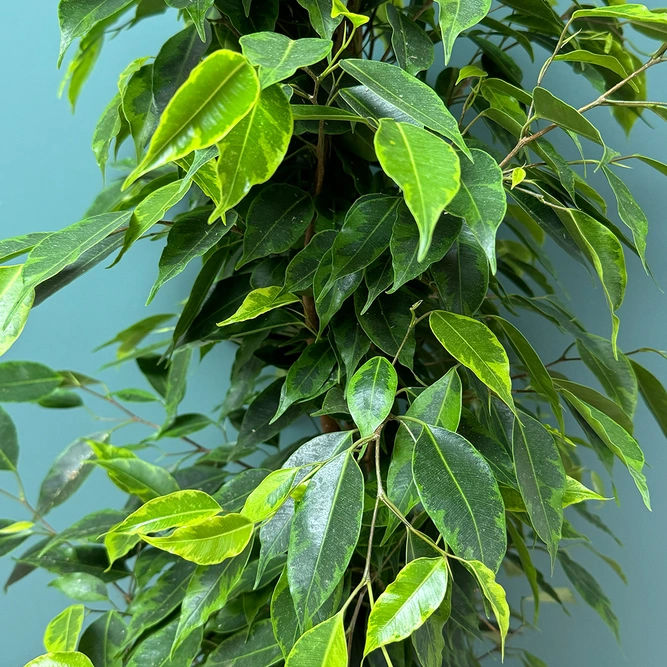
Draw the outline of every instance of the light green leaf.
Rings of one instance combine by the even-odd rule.
[[[383,592],[372,607],[369,617],[364,654],[367,655],[372,651],[387,644],[405,639],[421,626],[438,608],[443,600],[447,590],[448,574],[447,564],[444,558],[419,558],[408,563],[398,574],[396,578]]]
[[[428,131],[407,123],[398,123],[390,119],[382,119],[374,140],[375,149],[382,168],[399,186],[403,191],[406,203],[415,218],[420,234],[418,261],[423,261],[431,244],[435,226],[446,206],[452,201],[460,186],[460,163],[455,151],[447,144]],[[437,179],[432,178],[433,172],[439,175]]]
[[[262,88],[267,88],[273,84],[284,80],[292,76],[297,69],[317,63],[327,56],[331,52],[332,42],[328,39],[306,38],[292,40],[282,34],[270,32],[259,32],[242,36],[239,41],[244,55],[252,65],[259,67],[259,77]]]
[[[494,572],[498,570],[506,551],[506,540],[504,506],[497,483],[487,462],[465,438],[449,430],[435,426],[423,427],[415,445],[413,460],[413,473],[420,498],[426,510],[446,542],[460,558],[480,560]]]
[[[460,33],[472,27],[485,18],[491,8],[491,0],[438,0],[439,10],[439,22],[445,54],[445,65],[449,62],[455,42]]]
[[[645,506],[650,510],[650,497],[645,477],[642,471],[645,463],[644,455],[638,443],[625,429],[618,425],[615,421],[599,410],[587,404],[569,392],[563,391],[568,400],[602,441],[627,468],[643,498]]]
[[[349,11],[345,4],[342,0],[333,0],[331,16],[335,19],[340,16],[347,18],[352,24],[354,30],[355,30],[365,24],[369,21],[369,17],[367,16]]]
[[[47,650],[51,652],[68,651],[75,651],[83,623],[85,612],[84,604],[76,604],[69,607],[64,610],[50,621],[45,631],[44,638],[44,645]]]
[[[262,90],[256,103],[245,117],[217,144],[220,156],[217,162],[217,175],[220,186],[220,200],[210,219],[212,221],[221,216],[224,221],[226,212],[241,201],[254,185],[266,182],[274,173],[283,160],[288,148],[293,132],[293,123],[290,105],[280,85],[273,85]]]
[[[36,401],[49,395],[62,383],[63,377],[58,373],[39,363],[27,361],[10,361],[0,363],[0,403],[7,402],[23,402]]]
[[[554,439],[542,424],[525,413],[521,413],[514,424],[512,450],[518,484],[535,531],[547,545],[553,565],[561,536],[563,517],[562,509],[566,480],[564,468]]]
[[[35,295],[33,290],[25,291],[23,287],[22,265],[0,266],[0,357],[4,354],[14,343],[22,333],[34,301]],[[24,301],[15,309],[15,305],[22,296]]]
[[[387,17],[392,28],[391,44],[400,67],[410,74],[415,75],[423,70],[427,70],[433,62],[434,58],[433,44],[428,36],[419,25],[389,2],[386,6]]]
[[[299,638],[286,660],[286,667],[317,667],[326,665],[328,667],[347,667],[348,661],[347,645],[345,634],[343,612],[339,613],[311,629]]]
[[[482,593],[484,597],[490,604],[496,618],[500,632],[501,640],[501,657],[504,657],[504,646],[510,623],[510,610],[506,600],[506,595],[502,586],[495,581],[494,573],[481,562],[472,560],[464,563],[467,569],[474,575],[478,582]]]
[[[329,121],[348,121],[354,123],[359,122],[365,124],[369,124],[367,119],[345,110],[337,107],[316,105],[294,104],[291,107],[294,120],[313,121],[318,121],[322,120]]]
[[[26,664],[25,667],[93,667],[93,663],[84,654],[77,652],[53,652],[38,657]]]
[[[333,4],[333,0],[298,0],[299,4],[308,11],[310,22],[313,28],[320,36],[326,40],[331,40],[334,32],[342,20],[342,16],[332,17]]]
[[[454,142],[463,152],[470,156],[469,151],[461,135],[456,121],[437,94],[431,87],[396,66],[375,60],[345,59],[340,62],[342,69],[367,87],[373,93],[418,124],[435,131]]]
[[[122,100],[120,93],[117,93],[102,113],[94,130],[92,142],[92,148],[97,163],[101,170],[103,175],[105,174],[111,144],[118,136],[121,130],[122,122],[120,111]]]
[[[114,528],[115,533],[144,534],[166,530],[170,528],[194,525],[218,514],[222,509],[216,500],[204,492],[197,490],[185,490],[176,492],[150,500]]]
[[[631,230],[636,249],[645,267],[646,238],[648,231],[648,221],[645,214],[633,196],[627,185],[614,173],[610,167],[603,165],[602,169],[615,196],[617,203],[619,216],[626,226]]]
[[[567,211],[558,212],[566,227],[593,265],[602,284],[612,318],[612,333],[611,340],[613,349],[616,350],[619,321],[616,312],[622,304],[627,282],[627,273],[622,245],[614,233],[604,225],[582,211],[571,209]]]
[[[61,34],[58,61],[59,68],[68,48],[75,39],[84,36],[89,32],[99,23],[120,12],[135,0],[60,0],[58,7],[58,16]]]
[[[193,69],[188,79],[179,89],[166,107],[143,160],[127,179],[124,187],[128,186],[143,174],[167,163],[183,157],[195,150],[202,149],[220,141],[250,111],[257,101],[259,93],[259,82],[253,68],[241,54],[222,49],[214,52]]]
[[[482,323],[471,318],[444,311],[433,311],[429,318],[431,329],[438,340],[452,356],[469,369],[485,384],[492,390],[514,411],[514,405],[511,392],[510,366],[506,352],[494,334]]]
[[[644,5],[640,4],[623,4],[616,6],[599,7],[588,9],[581,9],[574,12],[572,16],[573,19],[584,18],[612,18],[620,20],[627,20],[631,22],[667,24],[667,15],[660,12],[653,12]]]
[[[244,517],[238,514],[229,514],[221,517],[213,517],[205,520],[195,525],[178,528],[169,536],[159,537],[142,536],[143,540],[155,547],[179,556],[184,559],[202,565],[211,565],[219,563],[242,552],[250,540],[252,533],[252,523]]]
[[[377,356],[365,363],[352,377],[347,388],[347,397],[350,413],[359,431],[362,438],[370,437],[388,416],[392,408],[398,384],[397,374],[393,366],[386,358]]]
[[[447,212],[463,218],[485,252],[491,267],[492,273],[496,273],[496,251],[495,244],[496,232],[504,218],[507,206],[503,183],[502,171],[495,159],[483,150],[471,149],[474,161],[461,160],[460,169],[460,188],[454,197],[446,206]]]
[[[109,563],[113,563],[117,560],[128,554],[141,540],[139,535],[112,532],[105,535],[104,540],[104,544],[108,554]]]
[[[562,61],[589,64],[604,68],[616,73],[621,79],[625,79],[630,72],[626,70],[618,59],[612,55],[596,53],[582,49],[575,49],[567,53],[559,53],[554,58],[555,61]],[[628,83],[637,91],[638,89],[637,85],[632,79]]]
[[[93,575],[85,573],[70,573],[61,576],[49,583],[70,598],[86,602],[103,601],[108,600],[107,588],[103,581]]]
[[[361,528],[364,487],[363,476],[351,452],[342,452],[325,465],[312,477],[296,510],[290,536],[287,567],[289,585],[301,626],[307,623],[330,596],[344,575],[357,543]]]
[[[298,297],[288,292],[283,294],[281,286],[273,286],[269,287],[256,289],[249,293],[235,314],[216,325],[222,327],[235,323],[253,319],[265,313],[277,308],[294,303],[299,301]]]
[[[598,129],[575,108],[564,102],[545,89],[538,86],[533,91],[533,96],[536,116],[550,121],[562,128],[580,135],[600,145],[605,145]]]
[[[577,480],[567,475],[566,484],[563,496],[563,507],[575,504],[589,500],[605,501],[609,499],[593,491]]]
[[[293,487],[298,468],[275,470],[261,481],[259,485],[251,492],[244,504],[241,514],[254,523],[261,522],[268,518],[284,503]]]
[[[238,269],[251,260],[287,251],[298,241],[313,218],[314,209],[311,197],[301,189],[287,184],[272,184],[259,193],[252,203],[246,217],[246,229],[243,240],[243,255],[237,265]]]
[[[196,629],[204,625],[212,614],[224,607],[232,590],[239,580],[250,556],[251,544],[246,547],[240,554],[217,565],[198,566],[189,582],[182,604],[178,625],[174,640],[172,651],[176,650]]]

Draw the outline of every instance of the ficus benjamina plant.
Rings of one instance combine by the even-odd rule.
[[[616,153],[586,112],[605,105],[626,132],[651,113],[667,120],[667,103],[646,99],[646,71],[666,60],[667,13],[619,2],[554,7],[544,0],[59,0],[60,62],[72,50],[63,87],[73,106],[109,35],[170,11],[183,23],[157,54],[129,63],[94,132],[93,149],[102,172],[124,146],[116,171],[83,219],[56,233],[36,232],[0,242],[0,349],[4,353],[21,333],[31,309],[100,263],[117,265],[136,242],[150,238],[164,246],[148,301],[191,263],[199,269],[178,316],[152,315],[113,337],[118,363],[138,364],[147,386],[110,390],[100,380],[72,371],[54,371],[37,361],[0,362],[0,403],[32,402],[44,408],[69,408],[102,398],[120,419],[78,439],[57,456],[35,500],[25,497],[16,431],[8,412],[0,408],[2,491],[19,502],[16,517],[1,521],[0,551],[17,559],[7,587],[42,567],[72,603],[50,622],[44,634],[45,654],[28,663],[33,667],[212,667],[475,666],[505,654],[530,667],[545,664],[508,640],[538,622],[540,601],[566,605],[570,596],[548,582],[556,562],[579,594],[618,636],[618,621],[600,584],[576,559],[577,547],[594,548],[567,518],[571,512],[608,531],[594,510],[615,491],[603,478],[616,462],[649,505],[642,450],[632,434],[638,393],[667,433],[667,394],[658,380],[616,343],[629,254],[645,265],[648,220],[624,182],[622,168],[638,160],[667,175],[667,165],[650,156]],[[604,337],[585,330],[560,299],[551,253],[565,252],[600,282],[612,319]],[[188,370],[218,344],[235,356],[226,394],[211,414],[182,412]],[[49,511],[70,499],[97,467],[128,497],[124,507],[93,512],[65,528],[49,524]],[[561,357],[543,362],[520,329],[525,312],[539,316],[570,340]],[[554,67],[590,96],[579,109],[544,87],[546,73]],[[511,609],[502,584],[509,573],[526,577],[523,602]],[[566,374],[577,362],[591,370],[597,389],[573,381]],[[161,424],[140,416],[149,401],[165,409]],[[592,470],[582,465],[581,450],[591,450],[602,465]],[[123,438],[129,424],[146,426],[144,440]],[[633,47],[637,32],[654,48],[649,54]],[[204,428],[213,432],[214,448],[197,442]]]

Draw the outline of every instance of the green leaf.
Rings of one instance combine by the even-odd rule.
[[[424,273],[430,265],[441,260],[453,244],[461,229],[461,223],[457,218],[450,216],[442,216],[435,228],[431,245],[423,261],[418,260],[419,241],[419,229],[413,217],[405,205],[401,204],[394,222],[390,245],[392,259],[393,277],[393,284],[389,293],[395,292],[406,283]]]
[[[471,318],[444,311],[433,311],[429,319],[431,329],[438,340],[449,353],[462,364],[468,368],[487,386],[493,391],[514,411],[514,406],[511,391],[510,367],[506,352],[494,334],[482,323]]]
[[[316,311],[319,319],[319,335],[324,330],[334,316],[341,308],[346,299],[356,292],[363,278],[363,272],[359,271],[330,282],[332,266],[332,252],[330,248],[323,256],[313,278],[313,293]]]
[[[296,510],[290,536],[287,566],[289,586],[301,625],[307,622],[330,596],[344,575],[357,543],[361,528],[364,487],[363,476],[352,454],[348,452],[342,452],[325,465],[312,477]]]
[[[554,439],[542,424],[525,413],[521,413],[514,425],[512,449],[518,484],[534,529],[539,536],[547,545],[553,565],[561,536],[563,517],[562,509],[566,480],[564,468]]]
[[[270,32],[260,32],[242,36],[239,41],[244,55],[251,64],[259,68],[258,76],[263,89],[290,77],[299,69],[319,62],[329,54],[332,48],[332,42],[328,39],[305,38],[292,40],[282,34]]]
[[[618,59],[612,55],[596,53],[582,49],[575,49],[567,53],[559,53],[554,58],[555,61],[562,61],[589,64],[607,69],[615,73],[623,79],[627,77],[630,72],[626,70]],[[627,83],[637,90],[637,86],[635,82],[631,80]]]
[[[172,651],[176,651],[181,644],[198,628],[203,626],[213,613],[223,608],[227,602],[230,593],[239,580],[250,556],[251,544],[242,553],[217,565],[198,566],[189,582],[182,605]]]
[[[561,100],[545,89],[539,86],[532,90],[536,116],[550,121],[562,128],[580,135],[600,145],[605,145],[598,129],[576,109]]]
[[[334,32],[342,20],[342,16],[332,17],[333,4],[333,0],[297,0],[299,4],[308,11],[311,26],[324,40],[331,40]]]
[[[251,630],[244,629],[221,642],[215,650],[210,653],[206,661],[207,667],[269,667],[281,661],[283,656],[274,636],[270,620],[266,619],[253,624]]]
[[[215,495],[215,499],[223,508],[225,512],[238,512],[243,506],[245,501],[250,494],[270,472],[260,468],[253,468],[241,472],[233,477],[230,481],[223,485]]]
[[[109,562],[112,563],[126,555],[141,541],[139,535],[130,535],[122,533],[108,533],[104,538],[104,544],[107,551]]]
[[[132,4],[133,0],[83,0],[60,0],[58,7],[58,16],[61,34],[58,61],[59,68],[64,56],[71,43],[77,38],[83,37],[87,34],[99,23],[119,13],[125,8]]]
[[[79,600],[86,602],[103,601],[108,600],[107,588],[104,582],[98,578],[92,575],[84,573],[69,573],[61,576],[48,584],[56,588],[72,599]]]
[[[291,595],[289,589],[287,578],[287,570],[284,569],[274,589],[270,605],[271,621],[274,634],[284,656],[287,657],[297,640],[301,634],[298,620]]]
[[[287,658],[285,667],[313,667],[317,665],[327,665],[327,667],[347,667],[348,661],[347,645],[345,634],[343,612],[339,613],[311,629],[299,638]]]
[[[439,22],[445,54],[445,64],[449,63],[455,41],[460,34],[480,22],[489,12],[491,5],[491,0],[438,0],[439,10]]]
[[[300,301],[298,297],[288,292],[283,294],[281,286],[273,286],[269,287],[256,289],[249,293],[234,315],[218,323],[220,327],[256,318],[261,315],[274,309]]]
[[[555,389],[552,377],[545,367],[539,356],[522,333],[512,324],[499,316],[496,320],[500,325],[505,335],[530,376],[531,380],[531,386],[548,400],[554,415],[563,429],[563,414],[558,395]]]
[[[307,346],[300,356],[290,367],[281,391],[281,400],[277,411],[272,420],[277,420],[293,403],[303,401],[319,395],[327,382],[336,364],[336,357],[329,343],[325,341],[319,341]]]
[[[27,294],[38,285],[51,278],[76,261],[87,251],[103,240],[109,235],[128,222],[133,213],[126,211],[121,212],[107,213],[84,219],[46,237],[33,248],[23,268],[23,290],[16,303],[12,312],[16,311]]]
[[[463,225],[458,236],[445,256],[430,268],[439,294],[447,310],[471,317],[478,311],[486,296],[489,284],[489,262],[484,252],[467,225]]]
[[[645,267],[646,238],[648,231],[648,221],[645,214],[635,199],[626,184],[614,173],[610,167],[603,165],[602,169],[615,196],[617,203],[619,216],[626,226],[631,230],[636,249]]]
[[[195,525],[178,528],[169,536],[157,537],[141,536],[145,541],[155,547],[179,556],[184,559],[202,565],[211,565],[216,564],[241,553],[248,543],[252,535],[252,523],[244,517],[238,514],[229,514],[221,517],[213,517],[205,520]]]
[[[136,495],[145,501],[177,491],[178,486],[175,480],[165,469],[138,458],[129,449],[117,447],[88,439],[88,443],[96,455],[96,464],[105,469],[110,478],[119,488],[127,493]]]
[[[176,630],[176,620],[161,627],[155,632],[149,635],[138,644],[127,663],[127,667],[142,667],[147,664],[156,667],[178,667],[182,665],[191,665],[200,650],[202,639],[202,631],[192,633],[189,638],[176,649],[172,649],[173,642]]]
[[[179,218],[174,223],[169,232],[166,245],[159,260],[158,276],[147,300],[147,304],[151,302],[158,291],[165,283],[180,274],[192,260],[205,254],[218,243],[222,237],[231,230],[232,224],[225,225],[221,222],[208,225],[206,209],[189,213]]]
[[[461,381],[455,367],[416,397],[406,412],[406,416],[421,420],[426,423],[453,431],[457,431],[461,414],[462,401],[461,394],[462,390]],[[413,422],[403,422],[396,435],[392,456],[387,475],[387,496],[405,516],[419,501],[419,495],[413,480],[413,461],[414,445],[421,432],[421,426]],[[384,542],[388,539],[399,522],[398,518],[392,514],[388,519]]]
[[[50,395],[62,382],[62,376],[43,365],[34,362],[11,361],[0,363],[0,402],[24,402],[35,401]]]
[[[501,638],[501,658],[504,657],[504,652],[505,640],[509,629],[510,619],[510,610],[506,600],[506,595],[502,586],[495,581],[494,573],[486,565],[478,561],[472,560],[464,563],[465,567],[474,575],[478,582],[483,596],[489,603],[493,611],[497,621]]]
[[[474,161],[461,160],[460,187],[454,198],[446,205],[447,212],[463,218],[485,252],[491,267],[492,273],[496,273],[496,251],[495,244],[496,232],[504,218],[506,211],[506,199],[503,187],[503,173],[496,160],[483,150],[471,149]]]
[[[467,440],[458,434],[437,426],[423,427],[415,445],[413,463],[413,473],[420,498],[426,510],[447,543],[459,557],[481,561],[494,572],[498,570],[506,550],[504,507],[497,483],[488,464]]]
[[[85,611],[84,605],[79,604],[69,606],[50,621],[45,631],[44,638],[44,645],[47,651],[53,652],[64,651],[62,652],[75,651],[83,623]]]
[[[347,213],[342,227],[336,236],[332,248],[332,272],[329,284],[340,278],[364,269],[380,256],[389,245],[393,226],[398,216],[399,199],[395,197],[376,195],[366,195],[356,200]],[[325,291],[320,297],[325,296]]]
[[[16,471],[18,462],[19,448],[18,436],[15,424],[8,413],[0,406],[0,470]]]
[[[566,485],[563,497],[563,507],[579,503],[589,500],[605,501],[609,499],[593,491],[574,478],[568,476],[566,479]]]
[[[212,53],[193,70],[187,80],[179,89],[166,107],[143,160],[126,180],[125,188],[146,172],[187,155],[195,150],[205,148],[222,140],[251,109],[257,101],[259,93],[259,82],[253,68],[242,55],[224,49]]]
[[[133,74],[129,80],[125,89],[122,93],[122,108],[123,114],[130,128],[130,133],[134,141],[137,159],[141,158],[143,151],[155,129],[159,120],[159,115],[154,95],[154,77],[155,67],[153,63],[144,65]]]
[[[627,468],[643,498],[645,504],[650,510],[650,499],[645,477],[642,471],[645,463],[644,455],[639,445],[629,433],[612,419],[599,410],[587,404],[569,392],[563,391],[564,395],[600,439]]]
[[[643,399],[661,429],[663,433],[667,435],[667,392],[660,381],[648,370],[633,360],[629,360],[637,378],[639,389]],[[0,435],[3,431],[2,426],[2,421],[0,418]],[[0,461],[2,456],[0,453]]]
[[[92,142],[92,148],[97,163],[101,170],[103,175],[105,174],[111,145],[114,139],[117,139],[122,127],[122,121],[120,112],[122,100],[120,93],[117,93],[102,113],[94,130]]]
[[[207,12],[214,5],[214,0],[166,0],[168,5],[179,9],[187,11],[193,23],[196,27],[202,43],[206,41],[206,28],[205,20]]]
[[[396,108],[400,112],[419,125],[429,128],[451,140],[465,153],[470,156],[469,151],[461,135],[456,121],[435,91],[426,84],[396,66],[375,60],[344,59],[340,62],[342,69],[368,88],[373,93]]]
[[[385,420],[389,414],[393,405],[398,383],[397,375],[394,368],[386,358],[377,356],[365,363],[354,375],[349,382],[347,390],[347,397],[350,413],[359,431],[362,438],[370,437]]]
[[[423,261],[431,244],[435,227],[445,207],[452,201],[460,186],[460,163],[455,151],[446,143],[428,131],[407,123],[398,123],[390,119],[382,119],[374,141],[375,148],[383,170],[397,183],[402,190],[408,207],[415,218],[420,234],[418,261]],[[438,173],[438,179],[432,179],[432,173]]]
[[[283,291],[296,292],[304,291],[311,287],[316,272],[325,253],[330,250],[337,233],[332,230],[325,230],[314,235],[308,244],[292,258],[286,270]]]
[[[598,583],[587,570],[579,564],[572,560],[566,552],[560,551],[558,555],[560,563],[566,575],[577,591],[581,595],[585,602],[593,608],[610,628],[619,641],[619,625],[618,620],[611,608],[611,604],[609,600]]]
[[[293,130],[293,122],[290,105],[280,85],[274,85],[262,90],[256,103],[245,117],[217,144],[220,156],[217,163],[217,175],[220,186],[220,200],[210,219],[212,221],[221,215],[224,221],[226,212],[241,201],[254,185],[266,182],[281,164],[289,146]]]
[[[387,17],[392,29],[391,41],[393,50],[400,67],[410,74],[415,75],[423,70],[427,70],[433,62],[434,58],[433,44],[427,34],[421,29],[417,23],[409,18],[393,4],[386,4]]]
[[[448,576],[447,562],[442,558],[419,558],[408,563],[398,574],[396,578],[377,599],[370,612],[364,654],[367,655],[372,651],[387,644],[405,639],[420,627],[438,608],[443,600],[447,590]]]
[[[93,452],[86,439],[78,439],[66,447],[56,458],[40,487],[37,506],[37,510],[41,515],[45,515],[53,508],[68,500],[78,489],[93,470],[93,466],[86,463],[95,457]]]
[[[150,500],[120,523],[114,527],[114,532],[132,534],[144,534],[166,530],[170,528],[194,525],[218,514],[222,509],[216,500],[204,492],[197,490],[185,490],[158,497]]]
[[[303,234],[313,217],[314,212],[312,199],[307,193],[293,186],[285,184],[272,184],[260,192],[254,200],[248,212],[243,243],[243,255],[238,263],[237,268],[255,259],[287,251],[296,243]]]
[[[270,517],[284,503],[292,489],[298,469],[288,469],[275,470],[265,478],[250,494],[246,500],[241,514],[254,523],[258,523]]]
[[[611,18],[621,20],[627,20],[631,22],[667,24],[667,17],[663,13],[650,11],[645,5],[637,4],[625,4],[617,6],[599,7],[589,9],[582,9],[575,11],[572,15],[572,19],[587,18]]]
[[[25,665],[25,667],[93,667],[93,663],[82,653],[74,652],[56,652],[43,655],[36,658]]]
[[[87,627],[81,637],[79,644],[79,650],[92,660],[95,667],[122,667],[122,660],[120,653],[125,637],[126,627],[119,613],[115,611],[107,611]]]

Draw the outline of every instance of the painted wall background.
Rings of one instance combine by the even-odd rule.
[[[0,61],[2,65],[3,103],[0,107],[0,126],[4,128],[0,172],[0,235],[4,238],[33,231],[59,229],[79,219],[103,184],[89,145],[98,116],[112,95],[118,74],[136,57],[155,54],[166,38],[177,30],[174,12],[152,19],[106,43],[98,66],[82,94],[75,117],[57,94],[61,73],[54,68],[59,40],[54,2],[40,4],[40,10],[25,11],[24,3],[0,3]],[[622,641],[620,648],[598,616],[581,602],[570,606],[570,618],[554,605],[542,606],[541,623],[548,633],[528,632],[516,642],[540,656],[552,667],[563,664],[573,667],[663,666],[667,584],[665,571],[667,496],[667,444],[646,409],[639,404],[636,436],[647,454],[654,512],[646,512],[629,477],[619,468],[615,480],[622,506],[610,502],[601,515],[625,544],[623,549],[602,533],[573,519],[573,523],[593,536],[595,546],[621,563],[631,584],[627,588],[603,562],[579,547],[576,554],[608,592],[621,625]],[[92,350],[120,329],[150,314],[173,311],[185,296],[193,276],[191,271],[164,287],[148,310],[143,305],[156,274],[159,244],[138,243],[117,269],[107,273],[103,265],[50,299],[32,313],[26,331],[4,359],[31,359],[58,369],[70,368],[93,375],[113,356],[111,349],[93,354]],[[46,585],[54,576],[38,571],[0,595],[0,664],[18,667],[42,652],[41,635],[47,622],[70,602],[58,591]],[[17,424],[21,445],[20,465],[29,495],[34,499],[42,479],[57,453],[76,437],[105,427],[86,410],[50,411],[29,405],[12,405],[7,407]],[[667,297],[631,257],[629,287],[621,316],[620,346],[627,351],[643,346],[667,349]],[[662,176],[642,165],[625,175],[628,183],[646,211],[651,224],[647,256],[657,284],[667,288],[667,226],[664,221],[667,208],[667,183]],[[552,255],[571,298],[571,307],[592,331],[608,336],[608,315],[602,292],[584,271],[555,249]],[[203,370],[193,366],[184,410],[208,411],[221,399],[233,352],[219,345]],[[56,528],[62,528],[88,512],[114,504],[121,497],[98,470],[70,502],[49,515]],[[548,73],[547,86],[578,107],[596,96],[584,78],[573,78],[561,62]],[[632,133],[631,149],[667,162],[667,127],[650,118],[655,130],[639,121]],[[568,343],[552,331],[544,334],[541,321],[527,317],[521,325],[546,359],[557,358]],[[623,153],[630,152],[629,143],[604,108],[592,112],[608,144]],[[111,388],[143,386],[140,374],[128,365],[105,371],[103,377]],[[649,96],[664,100],[667,89],[667,69],[650,71]],[[663,380],[667,380],[667,362],[654,355],[642,355],[641,362]],[[14,519],[27,518],[22,508],[0,497],[0,516]],[[89,401],[96,414],[118,418],[112,407]],[[522,584],[504,581],[515,598],[527,593]],[[0,579],[5,580],[12,562],[0,560]],[[1,472],[0,485],[13,491],[10,475]],[[556,569],[556,584],[564,585],[564,576]],[[580,370],[571,379],[583,378],[586,371]],[[147,433],[136,426],[136,439]],[[659,4],[650,0],[646,4],[653,9]]]

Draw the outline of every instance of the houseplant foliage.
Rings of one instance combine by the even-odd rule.
[[[148,384],[114,391],[75,370],[54,371],[37,362],[0,362],[0,400],[62,409],[104,399],[122,420],[68,446],[56,459],[35,501],[23,493],[16,430],[6,409],[0,409],[2,488],[29,512],[2,521],[0,551],[17,559],[7,587],[43,567],[71,602],[45,629],[45,654],[28,664],[41,667],[238,666],[448,665],[472,666],[505,652],[532,666],[544,663],[505,639],[537,622],[540,600],[565,606],[568,596],[548,582],[557,562],[575,590],[617,634],[617,620],[601,587],[575,558],[590,542],[567,521],[572,512],[607,531],[594,509],[614,492],[602,473],[630,474],[648,507],[643,454],[631,431],[639,393],[665,431],[667,394],[656,378],[616,344],[629,253],[644,263],[648,222],[623,180],[621,168],[639,160],[667,175],[667,166],[651,157],[618,154],[585,113],[605,105],[628,134],[640,117],[667,115],[661,102],[646,102],[646,71],[664,60],[667,14],[616,1],[597,6],[576,3],[559,16],[546,0],[363,1],[311,0],[61,0],[58,7],[62,39],[59,61],[72,50],[63,88],[73,106],[109,35],[165,12],[179,12],[183,27],[155,55],[130,62],[95,131],[92,149],[102,170],[124,145],[123,178],[109,181],[82,220],[56,233],[34,233],[0,242],[1,352],[18,338],[32,308],[100,263],[117,264],[138,240],[152,238],[164,246],[149,300],[191,262],[199,268],[188,298],[177,316],[153,315],[121,331],[112,341],[120,363],[138,364]],[[605,337],[586,331],[561,302],[549,254],[565,251],[600,282],[612,317]],[[236,353],[228,390],[214,414],[182,413],[188,369],[220,343]],[[48,511],[70,499],[97,466],[129,497],[124,507],[93,512],[60,531],[49,524]],[[566,335],[569,344],[560,358],[543,362],[517,326],[528,311]],[[578,110],[543,86],[548,69],[557,68],[590,93],[591,102]],[[509,573],[525,578],[525,599],[510,610],[501,583]],[[574,363],[587,366],[598,390],[567,379]],[[164,407],[164,421],[157,425],[140,416],[147,401]],[[652,55],[633,49],[633,30],[654,42]],[[138,423],[146,427],[145,440],[127,442],[123,428]],[[202,447],[196,433],[207,428],[219,434],[215,448]],[[586,449],[600,460],[593,472],[581,463]],[[600,191],[586,179],[594,170],[607,181]],[[294,422],[305,436],[293,441],[286,428]]]

